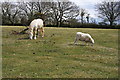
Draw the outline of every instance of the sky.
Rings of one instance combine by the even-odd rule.
[[[84,9],[89,13],[91,17],[96,18],[97,18],[96,13],[97,15],[97,11],[95,9],[95,5],[102,2],[103,1],[105,0],[69,0],[71,1],[78,5],[79,7]]]
[[[90,13],[90,17],[96,19],[97,21],[101,21],[100,17],[99,19],[98,17],[98,13],[95,8],[95,4],[96,5],[103,2],[104,1],[120,1],[118,0],[69,0],[71,1],[75,3],[75,4],[81,8],[85,9],[88,13],[89,15]]]

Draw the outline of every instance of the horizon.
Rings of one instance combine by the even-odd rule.
[[[69,1],[75,3],[78,7],[86,10],[87,14],[90,14],[90,18],[93,19],[95,19],[97,23],[99,22],[103,22],[101,21],[103,20],[98,17],[98,13],[95,8],[95,4],[96,5],[103,2],[104,1],[115,1],[115,2],[120,0],[60,0],[61,2],[65,2]],[[39,0],[33,0],[35,1],[31,0],[25,0],[27,1],[21,0],[4,0],[0,1],[1,2],[33,2],[31,1],[35,2]],[[44,2],[48,2],[57,1],[55,0],[40,0],[39,1]],[[81,17],[79,16],[76,18],[78,19]],[[117,23],[119,23],[118,21]],[[86,15],[85,14],[85,16],[86,16]]]

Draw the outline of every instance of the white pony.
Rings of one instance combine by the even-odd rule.
[[[78,32],[76,33],[76,37],[74,43],[75,45],[78,40],[83,41],[87,43],[87,42],[92,43],[92,45],[95,43],[93,39],[90,35],[91,34],[86,33]]]
[[[43,20],[41,19],[35,19],[30,23],[29,30],[29,38],[32,39],[36,39],[37,34],[39,37],[40,33],[41,32],[43,38],[44,36],[44,30],[43,25],[44,27]]]

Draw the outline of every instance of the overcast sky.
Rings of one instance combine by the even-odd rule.
[[[95,19],[97,19],[97,21],[100,21],[100,18],[98,18],[98,13],[95,8],[95,5],[104,1],[120,1],[118,0],[69,0],[71,1],[78,5],[79,7],[84,9],[88,11],[87,12],[91,15],[89,16]]]
[[[91,17],[96,18],[97,18],[96,14],[97,16],[97,12],[95,10],[95,5],[102,2],[103,1],[105,0],[69,0],[71,1],[78,5],[79,7],[84,9],[87,10],[87,11],[90,15]]]

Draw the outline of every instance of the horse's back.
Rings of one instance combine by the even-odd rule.
[[[43,20],[41,19],[35,19],[30,23],[30,27],[33,28],[39,28],[43,27]]]

